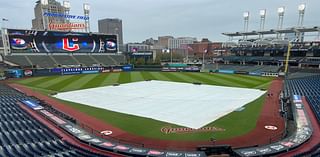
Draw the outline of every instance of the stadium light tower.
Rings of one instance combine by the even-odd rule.
[[[303,25],[304,16],[306,7],[306,4],[300,4],[298,7],[299,12],[298,27],[302,27]]]
[[[86,32],[90,32],[90,24],[89,20],[90,6],[88,3],[84,3],[83,6],[84,12],[84,16],[88,18],[85,19],[85,30]]]
[[[48,17],[44,16],[44,12],[46,12],[48,8],[49,3],[48,0],[42,0],[40,1],[42,16],[43,28],[45,31],[48,27]]]
[[[260,10],[259,14],[260,12],[260,31],[263,31],[265,26],[266,13],[266,9],[261,9],[263,10]],[[263,37],[260,33],[259,38],[261,39]]]
[[[304,16],[306,7],[306,4],[300,4],[298,7],[299,14],[298,23],[297,27],[303,27]],[[301,41],[302,41],[302,33],[300,32],[298,32],[297,35],[298,40]]]
[[[285,7],[283,6],[281,7],[279,7],[277,11],[278,13],[279,18],[278,19],[278,24],[277,29],[280,29],[278,30],[282,29],[283,25],[284,14],[285,12]],[[281,38],[281,34],[277,33],[277,38]]]
[[[249,12],[247,11],[243,13],[244,21],[244,32],[248,32],[249,22]],[[246,39],[246,36],[242,37],[245,39]]]

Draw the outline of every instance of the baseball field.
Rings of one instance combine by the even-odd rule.
[[[135,135],[156,139],[171,140],[194,141],[200,141],[209,140],[210,138],[221,139],[227,139],[243,135],[254,129],[265,99],[265,94],[257,99],[249,103],[240,111],[235,111],[212,122],[205,127],[222,129],[224,131],[208,131],[180,132],[166,133],[162,131],[164,127],[169,128],[181,128],[183,127],[156,120],[120,113],[98,108],[88,106],[71,102],[62,101],[64,104],[69,106],[121,129]],[[119,84],[148,80],[158,80],[179,82],[194,83],[194,82],[211,85],[212,85],[258,89],[266,90],[273,79],[265,77],[231,74],[220,74],[216,73],[212,74],[207,73],[163,72],[123,72],[119,73],[111,73],[95,74],[75,75],[40,77],[34,77],[16,81],[18,83],[29,87],[44,94],[50,94],[83,89]]]

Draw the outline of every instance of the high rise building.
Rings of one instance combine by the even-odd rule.
[[[35,18],[32,21],[32,29],[40,30],[49,29],[49,23],[61,24],[68,23],[68,22],[69,21],[62,17],[52,17],[44,16],[44,14],[45,12],[50,13],[65,14],[69,9],[70,8],[65,8],[61,3],[56,1],[57,0],[49,0],[41,2],[41,0],[38,0],[34,9]]]
[[[120,19],[105,18],[107,19],[102,19],[98,21],[98,27],[99,33],[109,34],[113,35],[117,35],[118,36],[118,40],[120,52],[124,50],[123,41],[122,20]]]

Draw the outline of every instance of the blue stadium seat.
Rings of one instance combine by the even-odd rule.
[[[313,76],[301,77],[302,78],[289,79],[287,80],[288,90],[291,94],[296,95],[306,96],[308,102],[311,106],[320,124],[320,75],[311,75]]]
[[[61,157],[66,156],[102,156],[100,155],[81,148],[72,146],[67,143],[63,142],[59,136],[54,134],[44,125],[40,123],[34,119],[28,114],[23,111],[16,103],[16,102],[24,100],[31,100],[33,99],[5,85],[0,83],[0,157],[11,157],[38,156],[57,156]]]

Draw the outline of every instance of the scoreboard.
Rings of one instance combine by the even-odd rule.
[[[117,35],[107,35],[90,33],[72,32],[48,31],[24,30],[8,29],[8,33],[11,53],[114,53],[118,52]]]

